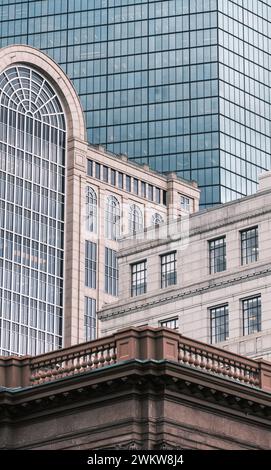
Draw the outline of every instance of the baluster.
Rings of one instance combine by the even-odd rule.
[[[186,346],[184,344],[184,355],[183,360],[184,364],[188,363],[189,361],[189,356],[188,351]]]
[[[116,347],[114,344],[112,347],[112,352],[111,357],[113,365],[114,364],[117,362],[117,354]]]
[[[111,361],[110,349],[110,345],[108,345],[106,351],[105,362],[106,360],[106,365],[110,365]]]
[[[97,369],[99,364],[98,351],[97,347],[96,349],[95,347],[94,358],[94,362],[93,360],[94,366],[94,368]]]
[[[99,363],[100,367],[104,367],[105,363],[104,353],[104,349],[102,348],[100,352]]]

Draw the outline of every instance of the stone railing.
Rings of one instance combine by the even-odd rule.
[[[255,361],[203,343],[184,337],[175,331],[164,328],[131,328],[119,331],[113,335],[89,342],[34,357],[0,357],[0,387],[30,387],[86,373],[118,364],[135,359],[145,361],[149,360],[158,361],[166,360],[178,364],[187,370],[192,369],[217,377],[225,378],[239,384],[244,384],[251,387],[256,387],[271,393],[271,363],[266,361]]]
[[[90,371],[96,369],[105,367],[116,363],[116,341],[112,338],[108,338],[109,341],[102,340],[94,341],[77,346],[55,352],[42,356],[38,356],[32,359],[30,367],[31,371],[30,382],[34,385]]]
[[[181,337],[179,343],[179,363],[210,373],[249,385],[258,387],[260,384],[260,364],[257,362],[246,358],[242,356],[238,356],[221,349],[202,343],[194,341],[188,338]]]

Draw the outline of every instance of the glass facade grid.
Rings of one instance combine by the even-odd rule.
[[[131,284],[131,295],[132,297],[137,296],[143,294],[147,292],[147,261],[142,261],[131,266],[131,277],[132,275]]]
[[[118,266],[117,255],[116,251],[113,250],[106,247],[105,250],[105,292],[113,296],[117,296],[118,294]]]
[[[245,265],[250,263],[255,262],[258,260],[259,251],[258,228],[259,227],[255,227],[241,232],[241,261],[242,265]]]
[[[252,298],[243,300],[242,302],[243,318],[243,335],[247,335],[255,333],[261,331],[261,296],[257,296]]]
[[[214,344],[223,341],[227,340],[229,337],[229,315],[228,304],[223,306],[217,307],[210,309],[211,336],[211,344]]]
[[[209,270],[210,274],[213,274],[225,271],[226,269],[226,237],[221,237],[221,238],[214,240],[209,241]]]
[[[176,252],[172,252],[161,256],[161,288],[164,288],[177,284],[177,279]]]
[[[18,65],[6,69],[0,76],[0,239],[0,354],[5,355],[29,354],[34,355],[62,347],[63,285],[64,214],[65,192],[65,162],[66,144],[65,117],[59,100],[50,84],[40,74],[30,67]]]
[[[202,189],[201,203],[206,206],[228,201],[255,191],[259,172],[271,168],[270,135],[270,55],[271,50],[270,5],[264,1],[210,0],[206,1],[154,0],[107,0],[87,2],[79,0],[46,1],[27,0],[20,2],[2,0],[0,4],[0,45],[24,43],[40,48],[58,62],[73,81],[85,110],[89,141],[95,144],[102,144],[115,153],[126,154],[137,162],[147,163],[154,169],[164,172],[176,171],[179,176],[197,181]]]
[[[35,0],[8,2],[0,2],[0,46],[16,43],[33,45],[47,53],[58,62],[73,81],[85,110],[89,141],[95,144],[102,144],[115,153],[127,153],[130,158],[163,172],[176,171],[179,176],[198,181],[202,189],[202,204],[207,206],[239,197],[255,190],[258,173],[263,169],[270,168],[270,71],[270,6],[259,0],[250,3],[227,0],[190,1],[170,0],[158,1],[134,0],[89,2],[83,1],[61,0],[61,12],[58,1],[41,2]]]

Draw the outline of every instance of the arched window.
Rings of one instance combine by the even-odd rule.
[[[108,196],[106,204],[105,219],[105,232],[106,238],[113,240],[117,240],[120,236],[120,205],[116,197],[112,196]]]
[[[130,206],[129,213],[129,233],[136,233],[142,231],[144,227],[143,220],[143,216],[142,212],[140,208],[134,204]]]
[[[0,263],[5,267],[0,283],[0,288],[6,287],[6,299],[15,299],[18,304],[6,303],[5,316],[0,333],[0,355],[25,354],[35,355],[62,347],[64,228],[66,143],[66,127],[63,109],[55,90],[41,74],[29,66],[18,65],[9,67],[0,74],[0,178],[1,182],[0,207],[6,206],[6,215],[5,222],[2,226],[4,238],[4,251],[1,255]],[[3,308],[0,312],[0,324],[3,313]],[[14,240],[13,245],[9,243],[10,237]]]
[[[96,193],[93,188],[89,187],[86,187],[86,230],[90,232],[97,233],[97,197]]]
[[[154,213],[156,214],[153,214],[152,219],[152,224],[153,226],[157,226],[163,223],[164,221],[163,217],[158,213]]]

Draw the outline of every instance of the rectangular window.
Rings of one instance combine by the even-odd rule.
[[[103,166],[103,181],[108,183],[108,168],[107,166]]]
[[[119,189],[123,189],[123,173],[120,173],[119,171],[118,176],[118,185]]]
[[[255,227],[241,232],[241,261],[242,265],[245,265],[254,262],[258,260],[258,253],[259,249],[258,242],[258,227]]]
[[[169,286],[174,285],[177,283],[177,279],[176,260],[176,252],[171,252],[173,253],[166,254],[161,256],[161,288],[165,288]]]
[[[93,176],[93,161],[91,160],[87,160],[87,172],[88,176],[94,177]]]
[[[225,271],[226,269],[226,237],[222,237],[220,238],[215,240],[209,241],[209,256],[210,274],[212,274]]]
[[[246,335],[252,334],[261,331],[261,296],[257,296],[252,298],[246,299],[242,301],[243,319],[243,334]]]
[[[118,269],[116,251],[113,250],[108,248],[105,248],[105,292],[111,295],[116,296],[118,295]]]
[[[129,192],[131,192],[131,177],[127,175],[126,176],[126,190]]]
[[[116,184],[116,171],[112,169],[111,170],[111,183],[114,187]]]
[[[173,318],[161,321],[160,324],[161,327],[170,328],[168,329],[178,330],[179,326],[179,321],[178,317],[174,318]]]
[[[153,201],[153,186],[149,184],[148,187],[148,199],[151,201]]]
[[[84,321],[85,341],[90,341],[95,339],[96,337],[96,300],[88,297],[85,297],[85,302]]]
[[[156,187],[155,190],[155,202],[159,204],[161,203],[161,200],[160,189]]]
[[[228,305],[222,306],[210,309],[211,334],[211,344],[214,344],[223,341],[227,340],[229,336],[229,318]]]
[[[97,260],[97,247],[95,243],[86,240],[85,245],[85,286],[91,288],[96,289],[96,280]]]
[[[138,195],[138,187],[139,185],[138,186],[138,182],[139,184],[138,179],[134,178],[133,183],[133,192]]]
[[[146,198],[146,183],[142,181],[141,184],[141,196],[145,198]]]
[[[96,162],[95,165],[95,177],[100,180],[101,176],[101,166],[100,164]]]
[[[140,262],[132,265],[131,268],[132,277],[131,288],[131,295],[133,296],[137,296],[146,293],[147,289],[147,260]]]
[[[187,197],[183,196],[182,197],[181,195],[180,200],[181,209],[186,212],[190,212],[191,210],[191,205],[192,207],[191,200],[191,199]]]
[[[163,190],[163,205],[166,206],[167,206],[167,191]]]

